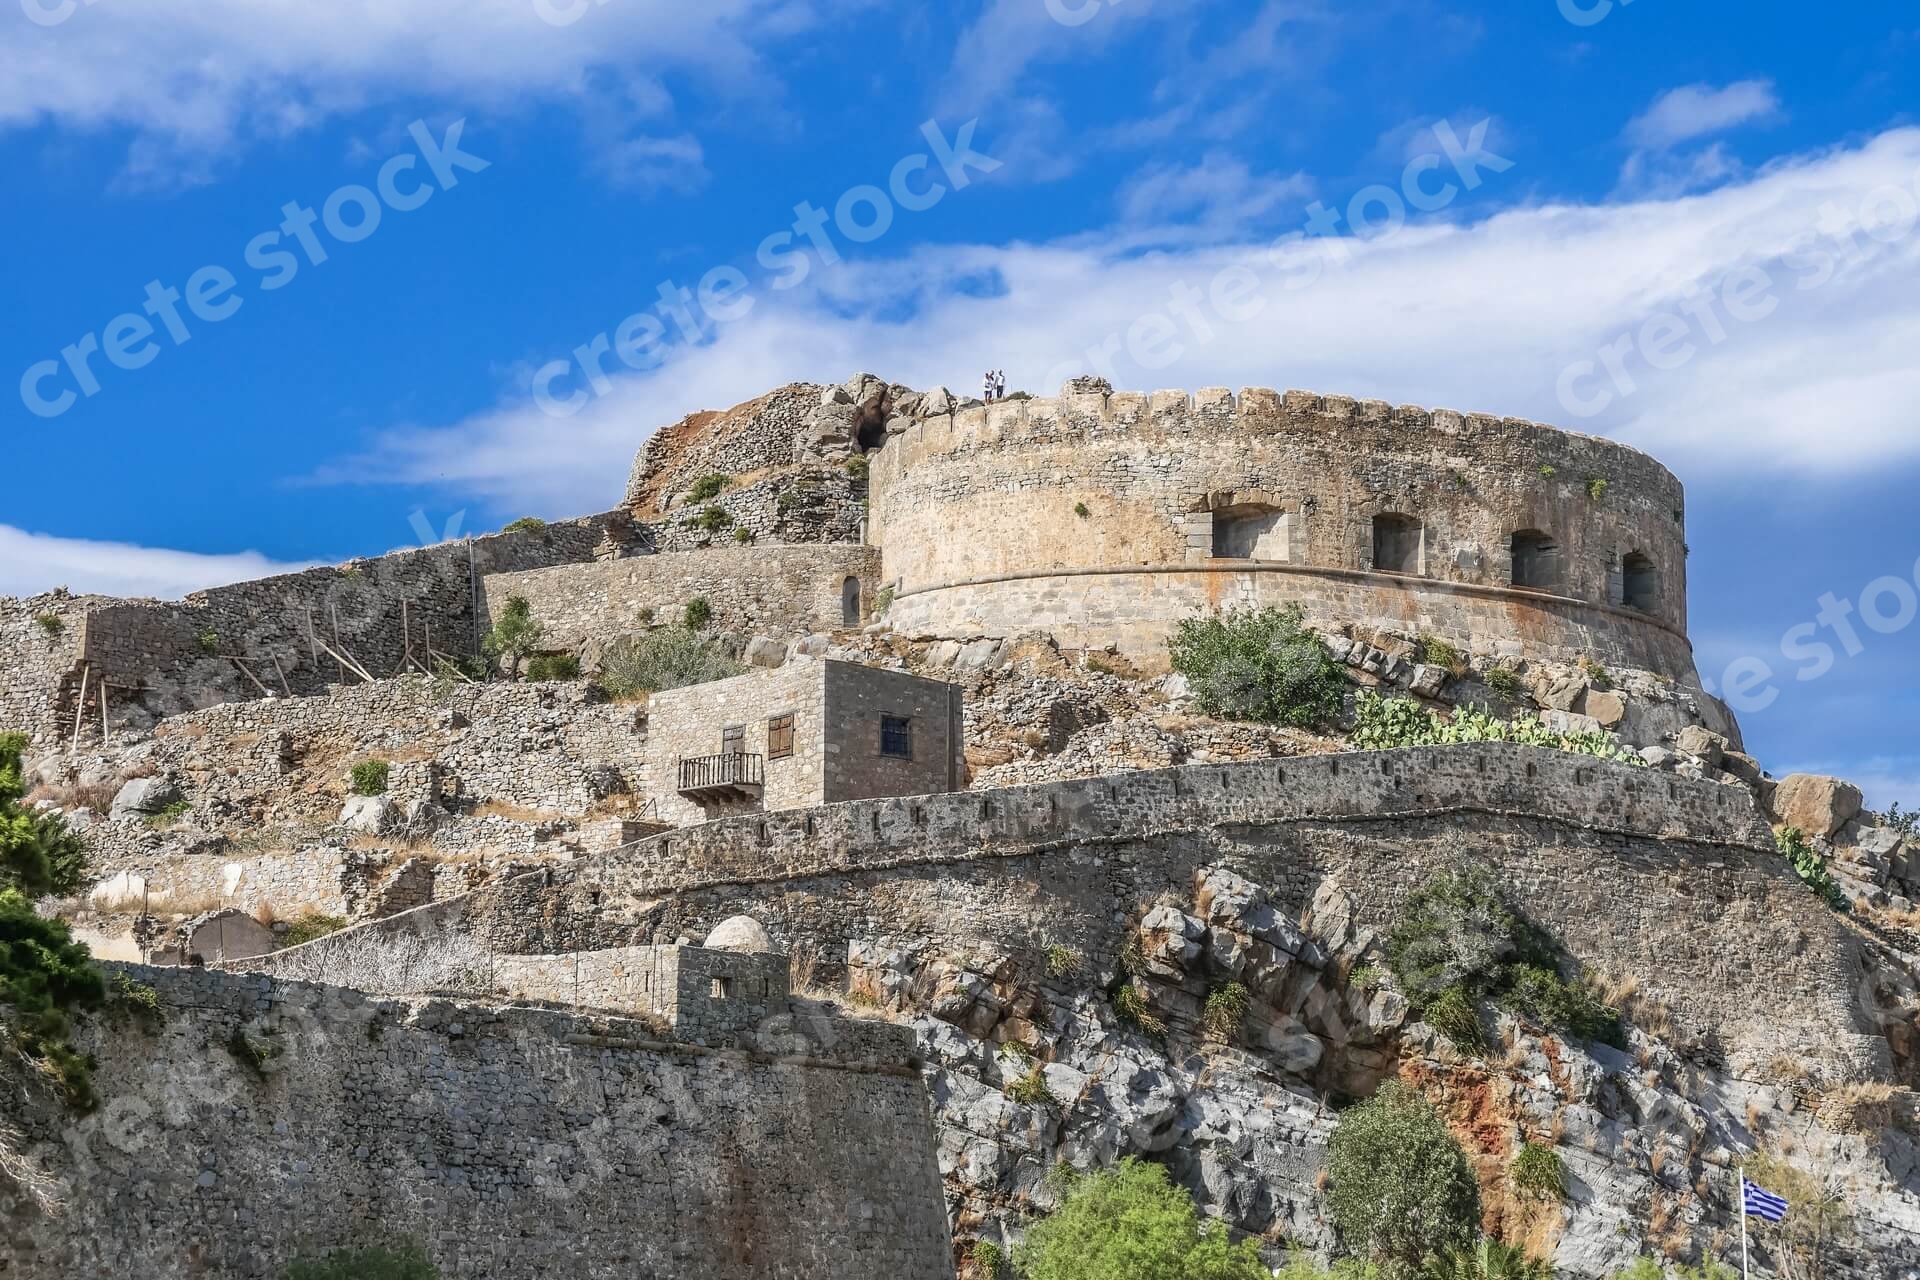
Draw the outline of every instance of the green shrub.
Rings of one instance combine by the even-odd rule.
[[[381,759],[370,759],[355,763],[350,770],[351,787],[354,794],[362,796],[377,796],[386,794],[389,784],[391,768],[389,762]]]
[[[692,629],[665,626],[609,646],[602,660],[596,683],[608,696],[620,698],[701,684],[742,674],[746,668],[725,655],[716,644],[697,635]]]
[[[1202,1221],[1189,1193],[1171,1183],[1164,1168],[1129,1157],[1108,1171],[1082,1177],[1063,1176],[1068,1192],[1057,1211],[1034,1225],[1014,1254],[1015,1266],[1026,1280],[1270,1280],[1253,1240],[1232,1243],[1224,1225]]]
[[[1429,1263],[1423,1274],[1423,1280],[1554,1280],[1553,1267],[1547,1262],[1531,1259],[1520,1249],[1483,1236],[1471,1249],[1457,1249]]]
[[[503,527],[502,532],[507,533],[525,532],[530,533],[544,533],[548,527],[547,521],[537,517],[527,516],[516,519]]]
[[[1379,1265],[1388,1280],[1410,1280],[1428,1259],[1469,1247],[1476,1238],[1480,1215],[1478,1187],[1463,1151],[1432,1107],[1418,1093],[1396,1081],[1388,1081],[1371,1100],[1343,1112],[1329,1145],[1327,1204],[1346,1249]]]
[[[978,1280],[997,1280],[1005,1264],[1005,1254],[998,1242],[982,1239],[975,1239],[968,1248],[967,1256],[972,1274]]]
[[[199,631],[196,636],[196,644],[200,651],[206,655],[213,656],[218,654],[220,646],[220,638],[217,630],[209,626]]]
[[[1606,479],[1596,477],[1587,479],[1586,490],[1591,500],[1598,502],[1603,500],[1610,484]]]
[[[865,455],[857,454],[848,458],[843,465],[846,474],[856,481],[862,481],[868,478],[870,470],[870,461]]]
[[[1556,475],[1556,469],[1551,465],[1541,465],[1538,470],[1542,478],[1551,479]]]
[[[1210,716],[1311,728],[1326,724],[1338,715],[1347,685],[1342,671],[1316,637],[1303,628],[1300,610],[1290,607],[1235,610],[1182,620],[1169,646],[1172,667],[1189,678],[1199,707]]]
[[[1498,695],[1509,702],[1518,700],[1522,696],[1523,686],[1519,675],[1510,667],[1503,663],[1494,663],[1480,677],[1483,682]]]
[[[752,531],[743,526],[735,528],[734,537],[735,542],[742,545],[750,544],[755,540]]]
[[[1122,984],[1113,995],[1112,1004],[1116,1014],[1120,1020],[1146,1035],[1153,1036],[1163,1035],[1166,1029],[1164,1021],[1154,1014],[1144,994],[1130,982]]]
[[[103,1005],[107,987],[87,948],[74,941],[65,922],[39,915],[28,898],[13,888],[0,889],[0,1004],[12,1010],[0,1027],[10,1023],[13,1047],[45,1068],[62,1087],[71,1106],[90,1111],[95,1102],[88,1063],[70,1044],[70,1014]]]
[[[1075,515],[1083,519],[1089,518],[1091,514],[1090,509],[1084,501],[1080,501],[1075,503],[1073,510]]]
[[[49,637],[56,637],[64,631],[64,620],[57,615],[48,613],[35,616],[35,621]]]
[[[698,631],[707,626],[713,617],[713,609],[708,599],[703,596],[696,596],[687,602],[684,608],[683,619],[686,628],[691,631]]]
[[[1591,657],[1582,656],[1578,662],[1578,666],[1587,677],[1591,687],[1604,691],[1612,688],[1611,673],[1607,667]]]
[[[1553,939],[1514,909],[1490,868],[1472,864],[1433,874],[1408,897],[1386,940],[1387,958],[1405,994],[1424,1019],[1465,1052],[1484,1047],[1474,1001],[1480,997],[1577,1039],[1624,1046],[1624,1029],[1618,1011],[1603,1004],[1585,987],[1560,976]]]
[[[871,604],[871,614],[876,617],[884,617],[888,612],[896,594],[894,586],[881,587],[874,595]]]
[[[1429,635],[1422,635],[1416,645],[1418,661],[1424,664],[1444,668],[1456,676],[1463,674],[1470,668],[1465,657],[1456,646],[1441,638]]]
[[[1458,1051],[1472,1055],[1484,1054],[1487,1046],[1485,1034],[1478,1010],[1471,995],[1461,986],[1454,986],[1446,989],[1421,1009],[1421,1017],[1438,1032]]]
[[[348,927],[349,922],[345,917],[315,913],[308,913],[292,921],[280,940],[281,947],[297,946],[337,932]]]
[[[525,678],[531,681],[555,681],[576,679],[580,673],[580,665],[577,656],[570,654],[543,654],[534,656],[526,665]]]
[[[1022,1105],[1033,1106],[1058,1106],[1058,1100],[1052,1093],[1040,1065],[1035,1063],[1023,1078],[1008,1085],[1004,1091],[1007,1098]]]
[[[440,1274],[418,1246],[409,1245],[396,1249],[377,1247],[337,1251],[319,1258],[300,1258],[291,1263],[284,1272],[284,1280],[439,1280]]]
[[[1527,1142],[1517,1152],[1509,1167],[1509,1179],[1516,1192],[1526,1197],[1558,1201],[1566,1197],[1564,1166],[1558,1152],[1550,1145]]]
[[[1340,1259],[1329,1267],[1323,1267],[1310,1255],[1303,1252],[1290,1252],[1287,1262],[1274,1275],[1273,1280],[1380,1280],[1380,1269],[1360,1259]]]
[[[1786,826],[1775,832],[1776,843],[1780,853],[1787,858],[1797,876],[1835,911],[1846,913],[1852,909],[1843,891],[1828,869],[1825,859],[1813,848],[1803,832],[1798,827]]]
[[[1676,1267],[1672,1273],[1674,1280],[1740,1280],[1739,1274],[1733,1267],[1713,1259],[1707,1259],[1698,1267],[1684,1266]],[[1642,1256],[1624,1269],[1615,1273],[1613,1280],[1667,1280],[1668,1270],[1653,1258]]]
[[[109,997],[114,1004],[127,1008],[144,1020],[153,1023],[165,1023],[165,1014],[157,989],[150,985],[137,981],[124,972],[116,972],[110,985]]]
[[[723,474],[710,474],[701,477],[694,482],[687,491],[687,496],[690,501],[698,503],[706,503],[731,486],[733,482],[730,476]]]
[[[15,890],[28,898],[69,895],[78,891],[87,880],[86,845],[61,817],[23,806],[25,734],[0,732],[0,892]]]
[[[1250,996],[1246,986],[1237,982],[1231,982],[1210,992],[1205,1004],[1202,1019],[1202,1030],[1206,1038],[1221,1042],[1231,1042],[1238,1034],[1250,1007]]]
[[[156,812],[144,816],[142,820],[148,827],[158,829],[169,828],[176,825],[191,812],[191,803],[183,798],[168,803]]]
[[[716,505],[708,505],[688,523],[693,527],[709,533],[715,533],[734,524],[733,516],[723,508]]]
[[[1646,767],[1646,762],[1606,732],[1556,733],[1530,713],[1507,720],[1473,708],[1456,708],[1449,718],[1425,709],[1406,697],[1384,697],[1371,690],[1360,690],[1355,699],[1355,726],[1350,738],[1355,747],[1374,750],[1479,742],[1505,742],[1552,748],[1636,767]]]
[[[1082,958],[1078,952],[1063,945],[1056,944],[1048,947],[1046,954],[1046,965],[1049,976],[1058,979],[1068,977],[1079,969]]]
[[[496,662],[504,658],[512,670],[517,671],[522,660],[538,648],[545,631],[544,625],[533,618],[529,602],[522,596],[507,597],[500,614],[482,641],[482,652]]]

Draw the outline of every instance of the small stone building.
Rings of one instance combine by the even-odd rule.
[[[839,660],[796,659],[783,667],[654,695],[650,702],[648,728],[648,787],[663,820],[681,825],[735,813],[786,809],[870,798],[942,793],[965,788],[963,713],[958,685]]]
[[[150,954],[148,963],[157,966],[212,965],[255,958],[275,950],[275,939],[271,930],[247,913],[232,907],[203,913],[174,927],[156,933],[136,927],[135,938]]]

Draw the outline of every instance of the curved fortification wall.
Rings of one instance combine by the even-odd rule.
[[[1684,497],[1679,480],[1647,455],[1612,442],[1523,421],[1289,391],[1213,389],[1195,393],[1067,393],[1058,398],[1003,402],[922,420],[893,438],[871,462],[871,540],[882,548],[898,631],[953,636],[1049,629],[1067,646],[1117,647],[1142,658],[1158,657],[1179,618],[1233,604],[1297,603],[1312,617],[1436,634],[1482,656],[1591,657],[1697,682],[1686,635]]]

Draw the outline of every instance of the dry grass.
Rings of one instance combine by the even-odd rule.
[[[1649,1037],[1670,1044],[1676,1042],[1676,1024],[1674,1012],[1664,1001],[1642,990],[1638,979],[1631,975],[1601,971],[1588,973],[1583,980],[1589,989],[1604,1003],[1620,1011],[1629,1023]]]
[[[0,1120],[0,1182],[9,1183],[46,1216],[58,1216],[64,1206],[58,1194],[60,1185],[53,1177],[39,1167],[22,1149],[24,1142],[23,1134],[8,1124]]]
[[[28,803],[40,803],[68,810],[86,808],[104,816],[110,809],[113,799],[122,784],[110,781],[91,785],[74,784],[44,785],[35,788],[27,796]]]
[[[1816,1109],[1817,1116],[1828,1128],[1841,1132],[1868,1135],[1881,1133],[1894,1127],[1895,1117],[1894,1099],[1901,1091],[1889,1085],[1880,1083],[1854,1083],[1844,1085],[1821,1098]]]

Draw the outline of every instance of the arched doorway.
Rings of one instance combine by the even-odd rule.
[[[841,595],[843,626],[856,627],[861,624],[862,616],[861,585],[857,577],[849,576],[843,581]]]

